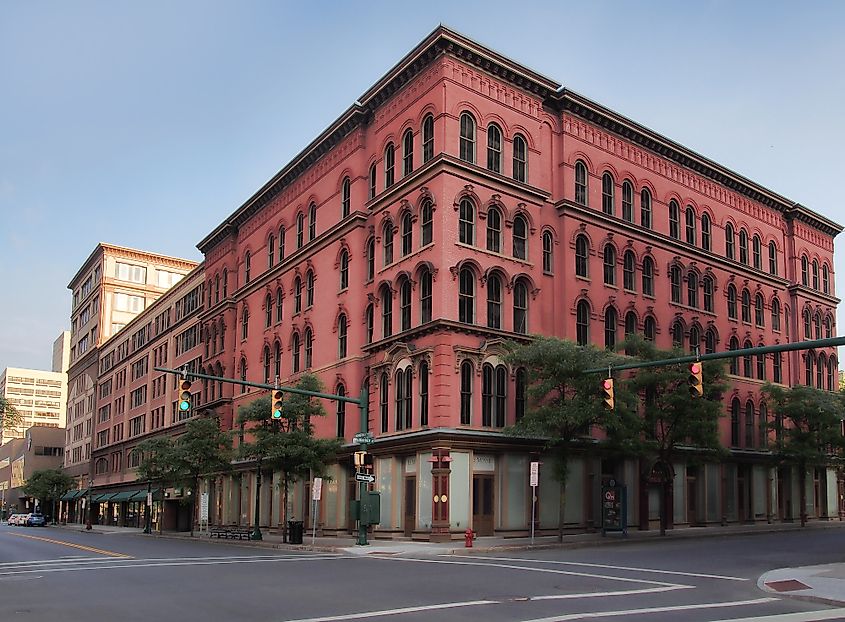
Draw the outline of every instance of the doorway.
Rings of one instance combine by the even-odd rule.
[[[409,538],[412,537],[416,524],[416,476],[405,477],[404,489],[405,493],[404,498],[404,518],[403,522],[404,528],[404,535]]]
[[[494,479],[493,475],[473,475],[472,497],[473,507],[473,528],[478,536],[490,536],[494,535],[494,522],[493,517],[494,497]]]
[[[698,467],[688,467],[686,474],[686,490],[687,512],[687,520],[689,525],[692,526],[699,524],[698,513],[698,478],[699,472]]]

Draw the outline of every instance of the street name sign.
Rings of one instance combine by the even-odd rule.
[[[312,484],[312,500],[317,501],[321,500],[322,478],[318,477],[315,477]]]
[[[374,443],[374,437],[369,433],[365,433],[359,432],[354,435],[353,440],[353,444],[365,445]]]
[[[375,476],[370,474],[356,473],[355,475],[355,479],[357,482],[374,483],[375,481]]]

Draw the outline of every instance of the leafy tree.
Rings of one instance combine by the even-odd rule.
[[[791,388],[768,384],[762,389],[772,410],[773,419],[768,426],[775,434],[772,450],[779,462],[797,468],[799,476],[801,525],[806,526],[806,471],[811,468],[844,463],[845,439],[842,434],[842,421],[845,416],[842,394],[827,392],[807,386],[798,385]]]
[[[288,497],[291,484],[308,476],[325,476],[326,466],[334,460],[342,444],[342,439],[331,439],[315,438],[312,419],[326,415],[320,400],[311,397],[295,394],[288,394],[282,409],[283,416],[281,421],[272,421],[270,397],[266,396],[257,399],[239,409],[239,420],[251,440],[239,445],[238,453],[241,458],[256,461],[256,467],[259,477],[262,469],[267,468],[282,472],[283,500],[283,534],[287,540]],[[310,374],[302,377],[295,388],[317,392],[324,391],[319,379]]]
[[[0,395],[0,432],[12,430],[22,424],[23,418],[19,412],[7,399]]]
[[[621,357],[611,352],[591,346],[582,347],[573,342],[538,335],[530,344],[513,346],[506,359],[515,367],[525,367],[527,374],[529,403],[524,417],[509,430],[513,434],[544,439],[545,447],[555,458],[555,478],[560,486],[559,526],[558,541],[562,541],[565,517],[566,497],[565,493],[569,461],[575,452],[593,440],[591,435],[596,428],[604,433],[601,445],[616,450],[630,449],[637,425],[633,397],[621,386],[615,387],[615,407],[613,411],[607,410],[600,394],[602,376],[598,374],[584,374],[583,370],[604,368],[620,362]]]
[[[26,482],[23,488],[24,493],[39,500],[43,504],[50,502],[52,503],[52,518],[55,523],[56,512],[55,503],[59,499],[67,492],[75,487],[75,479],[57,469],[47,469],[33,472]]]
[[[691,451],[702,452],[715,456],[723,452],[719,439],[719,419],[723,414],[722,395],[726,388],[722,365],[716,362],[705,362],[702,368],[703,398],[691,398],[689,391],[689,373],[688,364],[662,366],[637,369],[626,379],[627,389],[641,399],[642,427],[640,452],[650,467],[650,472],[643,475],[655,474],[660,483],[660,535],[665,535],[670,510],[667,506],[668,493],[674,482],[673,464],[691,455]],[[661,351],[640,336],[628,336],[623,345],[625,351],[643,361],[654,361],[683,356],[681,351]]]

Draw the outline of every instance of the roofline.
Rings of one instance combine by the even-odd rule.
[[[168,260],[185,264],[193,269],[201,263],[196,261],[128,247],[103,242],[99,242],[84,262],[68,284],[67,288],[73,290],[73,285],[86,271],[89,265],[99,253],[103,254],[107,251],[112,251],[134,253],[144,255],[151,258]]]

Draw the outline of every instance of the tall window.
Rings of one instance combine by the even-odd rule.
[[[395,183],[395,149],[393,143],[388,143],[384,152],[384,159],[385,189],[389,188]]]
[[[761,354],[756,354],[756,364],[757,380],[765,380],[766,375],[765,364],[765,355]],[[761,348],[764,344],[760,344]]]
[[[714,284],[713,280],[710,276],[706,276],[702,279],[703,287],[703,299],[705,311],[712,312],[714,311],[714,303],[713,299],[714,291]]]
[[[589,305],[584,299],[578,302],[576,309],[576,331],[577,343],[583,346],[588,344],[589,340],[589,323],[590,309]]]
[[[382,288],[381,296],[382,316],[382,334],[383,338],[391,337],[392,333],[392,293],[388,286],[384,285]]]
[[[680,267],[673,265],[670,268],[671,302],[681,304],[681,280],[682,280]]]
[[[650,296],[654,296],[654,263],[651,257],[644,257],[642,264],[642,286],[643,294]]]
[[[527,182],[527,155],[528,153],[526,141],[522,135],[516,134],[513,140],[513,178],[518,181],[523,182]]]
[[[726,295],[727,299],[727,308],[728,318],[735,320],[737,319],[737,295],[735,286],[732,284],[728,284]]]
[[[272,296],[268,293],[265,297],[265,328],[272,326],[273,308],[273,300]]]
[[[429,394],[428,364],[424,361],[420,364],[419,371],[420,412],[420,426],[428,426]]]
[[[632,291],[635,290],[635,257],[633,251],[627,250],[623,256],[623,289]]]
[[[349,273],[349,255],[347,251],[343,250],[340,256],[339,266],[340,286],[341,291],[348,288],[349,278],[348,271]]]
[[[801,258],[801,277],[802,285],[807,286],[809,285],[809,279],[808,275],[809,267],[809,262],[807,256],[803,255]]]
[[[372,343],[374,335],[374,309],[373,304],[369,304],[366,308],[365,313],[366,342],[367,344]]]
[[[338,320],[338,355],[341,359],[347,357],[347,333],[348,330],[346,314],[341,314]]]
[[[689,351],[692,353],[697,353],[699,350],[701,338],[699,325],[691,325],[689,332]]]
[[[285,238],[286,230],[283,225],[279,228],[278,251],[278,259],[280,263],[285,257]]]
[[[423,148],[422,158],[423,164],[429,161],[433,158],[434,152],[434,117],[430,114],[424,118],[422,128],[422,150]]]
[[[487,325],[492,328],[501,329],[502,309],[502,285],[500,276],[494,273],[488,277],[486,288],[487,290]]]
[[[635,311],[628,311],[625,316],[624,325],[624,333],[625,337],[635,334],[637,329],[637,319]]]
[[[412,407],[411,403],[412,395],[411,391],[412,387],[412,376],[411,369],[405,370],[398,370],[395,375],[395,428],[397,431],[412,427]]]
[[[630,181],[625,180],[622,185],[622,219],[633,224],[634,221],[633,210],[634,205],[634,201],[633,197],[634,193],[633,186]]]
[[[770,241],[768,246],[769,250],[769,270],[770,274],[774,275],[778,275],[777,264],[777,249],[775,241]]]
[[[830,314],[824,318],[824,337],[827,339],[832,337],[832,320]]]
[[[474,321],[474,306],[475,284],[475,278],[471,269],[465,267],[460,270],[459,297],[459,322],[472,324]]]
[[[805,385],[813,387],[813,382],[815,356],[812,351],[805,352]]]
[[[608,307],[605,312],[605,328],[605,348],[612,351],[616,345],[616,335],[618,319],[618,313],[614,307]]]
[[[694,210],[691,206],[687,206],[685,213],[685,235],[687,244],[695,245],[697,237],[696,232],[696,218]]]
[[[245,306],[242,312],[242,340],[247,339],[248,335],[249,313],[248,309]]]
[[[492,207],[488,210],[487,219],[487,234],[486,236],[487,250],[498,253],[501,252],[502,218],[500,210],[496,207]]]
[[[387,373],[382,373],[381,375],[379,387],[379,404],[381,424],[381,429],[382,433],[386,433],[388,429],[389,414],[388,413],[388,377]]]
[[[402,169],[403,173],[403,177],[412,173],[413,169],[414,138],[412,130],[408,129],[403,136],[403,165]]]
[[[346,402],[339,400],[336,403],[336,434],[338,438],[345,438],[345,416]],[[341,396],[346,396],[344,385],[340,384],[336,387],[335,394]]]
[[[690,270],[687,277],[687,305],[694,308],[698,308],[698,274]]]
[[[489,124],[487,134],[487,168],[497,173],[501,173],[502,167],[502,133],[498,126],[494,124]]]
[[[551,274],[553,271],[553,241],[551,233],[547,231],[543,233],[543,269],[544,273]]]
[[[705,211],[701,217],[701,245],[703,250],[710,251],[712,250],[712,225],[710,217]]]
[[[831,392],[835,390],[835,375],[837,367],[835,359],[832,355],[828,360],[827,369],[827,390]]]
[[[746,402],[745,411],[745,447],[750,448],[754,446],[754,433],[753,435],[754,427],[754,407],[753,402],[749,400]]]
[[[342,218],[349,216],[351,209],[351,184],[350,180],[347,176],[342,182],[341,193],[341,214]]]
[[[271,359],[271,351],[269,345],[265,345],[263,352],[262,368],[263,370],[263,381],[266,385],[270,383]]]
[[[405,277],[400,284],[400,330],[409,330],[411,327],[411,281]]]
[[[504,427],[506,418],[506,396],[507,374],[506,369],[502,364],[495,367],[489,364],[485,364],[482,369],[482,425],[486,427]]]
[[[274,344],[273,358],[274,360],[274,378],[281,378],[281,343],[277,340]]]
[[[402,218],[401,225],[402,229],[401,234],[402,256],[408,256],[412,251],[412,218],[410,213],[406,212]]]
[[[377,168],[374,162],[370,167],[369,171],[368,180],[368,195],[369,199],[373,199],[376,195],[377,191],[377,183],[376,178]]]
[[[304,213],[300,212],[296,218],[296,233],[297,249],[301,248],[304,243],[304,229],[305,217]]]
[[[830,282],[829,269],[827,264],[822,264],[822,289],[823,293],[828,294],[830,293]]]
[[[472,115],[467,112],[463,112],[460,118],[460,148],[459,155],[460,159],[470,163],[475,163],[476,122]]]
[[[607,244],[604,249],[603,254],[603,273],[604,283],[610,285],[616,285],[616,248],[611,244]]]
[[[473,365],[468,361],[464,361],[461,365],[461,382],[460,405],[460,421],[461,425],[470,425],[471,421],[473,373]]]
[[[744,264],[748,265],[748,235],[745,229],[741,229],[739,233],[739,261]]]
[[[761,240],[759,236],[755,234],[752,239],[752,264],[755,269],[762,270],[762,253]]]
[[[748,378],[752,378],[752,354],[744,354],[743,357],[743,375]],[[753,348],[751,341],[746,340],[743,345],[743,349],[746,350]]]
[[[731,223],[727,223],[725,226],[726,254],[726,258],[733,260],[735,257],[735,242],[734,229]]]
[[[678,204],[675,200],[671,200],[669,204],[669,236],[675,239],[680,239],[680,209]]]
[[[575,165],[575,202],[585,206],[588,205],[588,174],[586,166],[583,161],[578,160]]]
[[[294,374],[300,371],[300,336],[296,331],[292,336],[291,340],[292,362],[292,368]]]
[[[420,275],[420,315],[421,323],[426,323],[431,321],[432,317],[432,276],[430,270],[424,268]]]
[[[672,343],[674,348],[682,348],[684,340],[684,329],[683,325],[680,321],[676,321],[672,326],[671,331],[672,339]]]
[[[814,339],[822,339],[821,319],[821,315],[817,312],[814,316]]]
[[[819,287],[819,267],[818,262],[814,259],[812,262],[812,288],[818,291]]]
[[[249,251],[247,251],[244,256],[244,284],[249,283],[250,279],[251,265],[251,255]]]
[[[367,240],[366,251],[367,273],[367,281],[372,281],[374,277],[375,267],[375,241],[373,237]]]
[[[527,259],[527,241],[528,227],[524,216],[518,214],[513,221],[513,255],[515,258],[524,260]]]
[[[730,361],[729,373],[733,375],[739,375],[739,361],[737,357],[732,357]],[[731,337],[729,344],[729,350],[734,351],[739,349],[739,343],[737,337]]]
[[[705,353],[709,354],[716,352],[716,344],[717,340],[715,331],[713,328],[709,328],[705,333]]]
[[[283,318],[283,294],[282,289],[280,286],[276,291],[276,315],[275,319],[276,323],[280,323]]]
[[[305,329],[304,336],[304,346],[305,354],[304,363],[305,369],[310,369],[312,366],[313,342],[313,333],[310,327]]]
[[[751,315],[750,308],[751,304],[750,293],[747,289],[743,289],[741,296],[741,317],[743,322],[750,323],[751,321]]]
[[[805,309],[803,312],[804,336],[807,340],[811,339],[812,332],[811,327],[811,320],[810,313],[809,309]]]
[[[245,382],[247,379],[247,364],[245,358],[242,357],[240,361],[239,367],[240,375],[240,379]],[[241,393],[245,393],[247,390],[247,386],[242,384],[241,389]]]
[[[768,443],[768,432],[769,434],[767,408],[765,402],[761,402],[758,410],[759,432],[759,440],[758,444],[760,448],[766,448]]]
[[[775,331],[780,331],[780,317],[781,313],[780,304],[779,300],[776,298],[772,300],[771,307],[771,317],[772,329]]]
[[[528,287],[525,279],[518,279],[514,286],[513,303],[513,329],[515,333],[527,334],[527,318],[528,296]]]
[[[268,238],[267,251],[268,264],[268,268],[272,268],[274,264],[275,258],[275,235],[271,233]]]
[[[515,386],[515,420],[518,422],[524,417],[525,413],[527,386],[527,374],[525,368],[519,368],[516,373]]]
[[[433,225],[433,208],[430,200],[425,200],[421,207],[421,246],[425,246],[431,243],[433,239],[432,231]]]
[[[652,199],[650,191],[645,187],[641,192],[641,225],[645,228],[652,229]]]
[[[741,407],[739,399],[734,398],[731,403],[731,447],[738,447],[740,444],[740,411]]]
[[[651,316],[647,316],[643,323],[643,336],[646,341],[654,342],[656,338],[656,323],[655,319]]]
[[[314,303],[314,284],[315,278],[313,272],[309,271],[306,276],[306,308],[312,307]]]
[[[461,200],[459,208],[459,241],[465,244],[474,245],[475,216],[475,211],[473,203],[469,199],[465,198]]]
[[[383,248],[383,265],[385,266],[390,265],[393,261],[393,240],[394,234],[392,222],[389,221],[384,224],[382,232]]]
[[[316,204],[312,203],[309,209],[309,241],[314,240],[316,236]]]
[[[764,300],[762,294],[757,293],[755,297],[755,325],[762,328],[765,324],[764,309]]]
[[[602,177],[602,210],[605,214],[614,215],[615,209],[615,197],[614,199],[615,185],[614,178],[610,172],[605,172]]]
[[[577,276],[588,278],[588,263],[589,243],[585,235],[580,235],[576,238],[575,247],[575,271]]]

